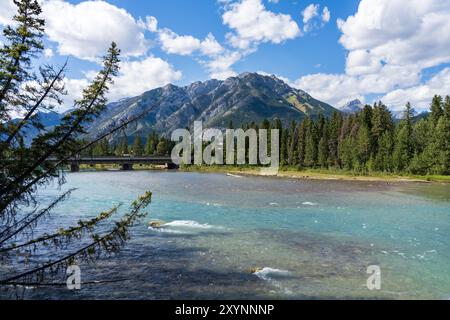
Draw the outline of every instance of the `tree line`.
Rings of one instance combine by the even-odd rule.
[[[128,155],[139,156],[169,156],[174,145],[174,142],[155,132],[151,132],[145,139],[140,136],[135,136],[131,145],[127,136],[123,135],[116,141],[111,141],[111,143],[107,137],[103,139],[82,152],[81,155],[90,157],[113,156],[124,156]]]
[[[271,121],[265,120],[259,125],[253,122],[241,126],[242,129],[280,129],[280,165],[287,167],[294,167],[298,169],[318,168],[325,169],[336,169],[361,174],[367,174],[376,172],[385,173],[429,174],[450,174],[450,97],[436,96],[432,99],[430,111],[426,117],[414,117],[411,104],[407,102],[401,121],[395,121],[391,112],[382,102],[377,102],[373,106],[367,105],[358,113],[346,115],[335,111],[329,119],[321,115],[315,119],[309,117],[300,122],[292,121],[289,126],[283,127],[282,121],[278,119]],[[110,143],[106,138],[85,152],[87,156],[98,156],[131,154],[136,156],[169,155],[175,143],[153,131],[146,139],[136,135],[132,144],[128,143],[128,138],[124,135],[116,142]],[[227,128],[235,129],[231,121]]]
[[[398,122],[394,121],[393,115],[381,101],[372,106],[366,105],[360,112],[346,116],[336,112],[329,119],[321,116],[315,121],[310,117],[299,123],[292,122],[289,128],[282,128],[280,121],[275,120],[275,126],[281,130],[280,156],[282,165],[303,168],[341,169],[355,173],[366,174],[374,172],[387,173],[430,174],[450,174],[450,96],[444,98],[437,95],[432,99],[430,114],[420,119],[414,117],[410,102],[405,105],[402,119]]]

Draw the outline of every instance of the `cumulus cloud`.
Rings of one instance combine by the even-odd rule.
[[[111,101],[116,101],[121,98],[135,96],[139,95],[146,91],[180,80],[182,76],[182,72],[176,69],[166,61],[157,57],[150,56],[138,61],[126,61],[120,62],[120,66],[119,75],[114,78],[114,83],[111,87],[108,97]],[[97,73],[96,71],[87,71],[84,78],[76,79],[65,79],[65,84],[68,94],[65,98],[65,105],[62,111],[69,109],[72,105],[74,99],[80,99],[84,88],[86,88]]]
[[[141,28],[138,23],[126,10],[119,8],[104,1],[85,1],[75,5],[64,1],[43,1],[43,15],[46,21],[46,33],[49,39],[57,43],[58,47],[58,52],[63,55],[72,55],[81,59],[94,60],[104,54],[112,41],[115,41],[121,49],[123,56],[140,56],[145,54],[148,48],[148,45]]]
[[[140,61],[122,62],[120,64],[120,72],[113,82],[115,82],[111,89],[111,93],[110,98],[113,100],[141,94],[145,91],[160,87],[181,79],[182,75],[182,72],[177,70],[166,61],[160,58],[150,56]]]
[[[327,8],[329,7],[324,7],[324,8],[322,12],[322,20],[324,23],[328,23],[329,22],[331,17],[331,13],[329,9]]]
[[[301,14],[303,18],[303,31],[306,32],[312,31],[313,29],[317,29],[322,28],[325,24],[329,22],[331,17],[331,13],[328,7],[324,7],[320,15],[320,4],[310,4],[303,10]]]
[[[222,80],[237,74],[232,70],[232,66],[242,58],[242,54],[237,51],[229,51],[217,57],[204,63],[209,73],[211,78],[216,79]]]
[[[448,69],[445,69],[426,82],[422,84],[422,72],[427,68],[450,62],[450,5],[448,1],[431,0],[427,1],[411,0],[406,7],[403,0],[362,0],[356,13],[345,20],[337,20],[338,28],[343,32],[339,42],[348,50],[345,74],[315,74],[304,76],[295,81],[296,86],[308,91],[316,97],[337,106],[341,105],[349,100],[366,95],[377,95],[394,108],[399,108],[410,100],[418,110],[426,109],[433,95],[437,93],[449,94]]]
[[[351,52],[365,50],[368,59],[373,63],[383,63],[397,65],[419,65],[422,69],[450,61],[450,2],[437,0],[422,1],[418,0],[410,0],[406,6],[402,0],[380,0],[376,1],[362,0],[355,15],[348,17],[346,21],[339,20],[338,25],[343,34],[340,40],[343,46]],[[365,65],[365,60],[353,61],[354,55],[350,55],[347,64],[352,64],[354,69]],[[362,72],[366,72],[364,68],[360,68]]]
[[[210,32],[207,36],[201,43],[200,49],[203,54],[209,56],[215,56],[223,52],[224,48],[219,43],[211,33]]]
[[[294,39],[302,34],[297,24],[290,15],[272,12],[266,9],[261,0],[241,0],[227,6],[226,11],[222,14],[223,23],[235,31],[226,36],[233,47],[241,49],[247,49],[260,43],[269,42],[277,44],[289,39]]]
[[[59,109],[54,111],[61,112],[66,111],[72,108],[74,101],[82,98],[82,94],[84,89],[89,85],[89,81],[92,80],[93,72],[88,77],[79,79],[64,78],[65,88],[67,92],[67,95],[62,97],[64,102],[63,104]]]
[[[162,49],[166,52],[170,54],[187,55],[191,55],[196,52],[200,53],[207,56],[214,56],[220,54],[224,49],[217,41],[213,35],[209,33],[206,38],[202,41],[190,35],[179,35],[171,30],[166,28],[159,31],[159,39],[161,43]]]
[[[310,4],[302,11],[303,21],[304,24],[306,24],[310,21],[315,17],[318,16],[319,4]]]
[[[0,25],[7,25],[12,23],[12,19],[17,10],[12,0],[4,0],[0,1]]]
[[[328,103],[335,106],[340,106],[353,99],[369,94],[382,94],[399,87],[399,82],[404,87],[413,86],[420,82],[420,74],[419,69],[413,67],[409,68],[404,68],[396,66],[385,66],[376,73],[357,76],[345,74],[327,74],[321,73],[304,76],[298,79],[294,82],[295,86],[308,92],[315,97]]]
[[[156,32],[158,29],[158,21],[156,17],[151,16],[147,16],[145,19],[145,21],[141,20],[138,21],[138,23],[142,28],[147,30],[151,32]]]
[[[429,109],[431,99],[435,94],[443,96],[450,94],[450,68],[445,68],[425,83],[420,85],[403,89],[398,89],[388,93],[381,98],[384,103],[391,106],[393,110],[398,111],[402,110],[406,101],[410,101],[416,110],[420,111],[424,111]]]
[[[200,40],[192,36],[188,35],[179,35],[169,29],[165,29],[160,31],[159,35],[159,39],[162,45],[162,49],[166,52],[172,54],[187,55],[191,55],[195,51],[199,49],[201,44]]]
[[[54,53],[52,49],[51,48],[47,48],[45,49],[44,50],[44,56],[47,58],[52,58],[54,55]]]

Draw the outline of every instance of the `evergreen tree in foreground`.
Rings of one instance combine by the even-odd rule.
[[[3,31],[6,41],[0,51],[0,258],[2,265],[15,267],[4,269],[0,277],[0,286],[31,283],[36,286],[40,284],[65,283],[65,274],[66,266],[76,262],[89,261],[119,250],[124,241],[129,238],[129,228],[145,214],[141,213],[151,201],[151,193],[148,192],[131,205],[130,209],[118,218],[114,218],[118,208],[114,207],[88,220],[80,220],[72,226],[62,226],[48,233],[36,232],[59,203],[69,197],[73,190],[69,190],[47,203],[39,203],[36,194],[38,188],[57,180],[59,184],[64,184],[64,176],[61,167],[67,164],[71,158],[89,150],[106,136],[99,137],[96,141],[86,142],[79,138],[85,133],[85,126],[91,122],[104,111],[107,100],[106,95],[113,78],[117,74],[120,52],[113,42],[103,60],[103,66],[93,81],[83,92],[82,98],[74,103],[73,110],[65,115],[60,124],[51,129],[44,128],[36,116],[38,111],[45,111],[63,102],[59,96],[65,92],[63,83],[65,66],[55,69],[51,67],[41,67],[39,78],[31,73],[32,58],[39,56],[43,47],[41,41],[45,23],[40,17],[41,9],[37,0],[15,0],[17,12],[15,18],[15,27],[8,27]],[[24,144],[23,127],[35,128],[39,133],[29,147]],[[12,110],[24,115],[22,120],[14,123],[10,121]],[[25,260],[20,257],[26,254],[28,258]],[[33,79],[33,85],[28,84]]]

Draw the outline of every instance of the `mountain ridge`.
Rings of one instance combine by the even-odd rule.
[[[293,88],[277,77],[248,72],[223,80],[215,80],[197,81],[182,87],[171,84],[147,91],[138,96],[124,99],[109,104],[107,110],[88,129],[95,134],[103,134],[110,128],[117,126],[118,124],[144,112],[148,108],[155,106],[155,110],[151,110],[145,117],[129,125],[125,131],[128,136],[146,136],[153,130],[168,137],[174,129],[190,127],[194,121],[203,121],[204,127],[211,127],[226,128],[230,120],[235,127],[251,122],[260,123],[265,119],[272,120],[278,117],[286,126],[293,120],[299,121],[309,116],[314,118],[321,114],[329,118],[334,111],[340,112],[330,105],[315,99],[303,90]]]
[[[340,111],[346,114],[353,114],[363,110],[364,106],[364,105],[359,99],[355,99],[348,102],[339,108]]]

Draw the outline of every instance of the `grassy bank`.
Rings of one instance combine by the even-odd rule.
[[[407,181],[412,182],[439,182],[450,183],[450,176],[436,175],[421,176],[419,175],[400,175],[380,173],[373,173],[365,175],[339,170],[312,169],[304,170],[299,170],[295,168],[291,168],[287,167],[280,170],[277,176],[280,177],[296,178],[301,179],[334,180],[345,180],[368,181],[382,181],[403,182]],[[255,167],[243,166],[186,166],[179,169],[183,171],[208,172],[217,172],[248,175],[261,175],[260,169]]]

